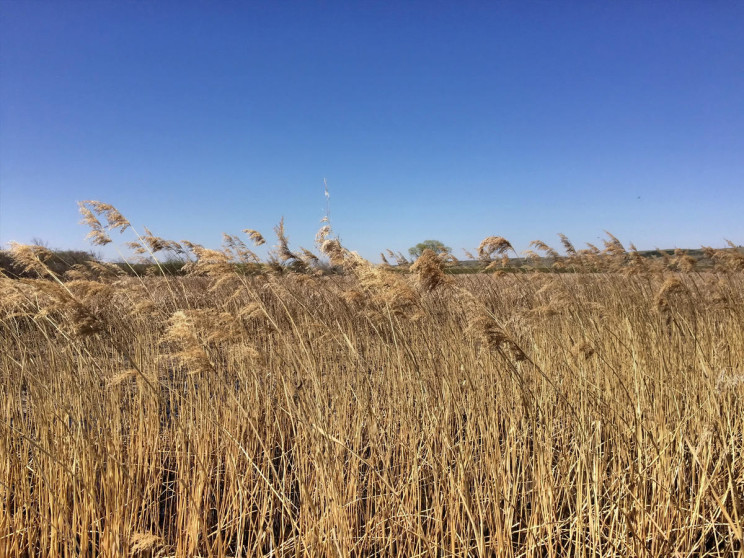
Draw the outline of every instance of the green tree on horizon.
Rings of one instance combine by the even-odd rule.
[[[429,249],[438,254],[445,253],[451,253],[452,249],[440,241],[438,240],[425,240],[408,249],[409,254],[414,258],[420,257],[424,250]]]

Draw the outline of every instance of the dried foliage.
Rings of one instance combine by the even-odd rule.
[[[744,279],[741,253],[734,247],[706,252],[703,271],[681,252],[650,259],[609,236],[603,248],[577,249],[561,236],[565,257],[542,242],[533,243],[535,266],[549,258],[565,273],[513,273],[449,276],[444,257],[425,252],[410,269],[372,265],[325,232],[318,237],[320,254],[292,249],[281,224],[271,266],[261,262],[239,238],[227,235],[221,251],[186,242],[171,244],[147,232],[136,240],[149,254],[181,249],[189,261],[185,276],[124,277],[102,264],[86,266],[65,278],[49,270],[46,248],[15,246],[11,257],[31,275],[23,279],[0,278],[0,556],[510,556],[738,556],[744,549]],[[130,226],[111,206],[87,201],[81,209],[99,244],[110,230]],[[488,237],[478,249],[479,256],[504,268],[512,245],[501,237]],[[332,273],[321,274],[325,257]]]
[[[444,266],[446,254],[441,255],[434,252],[432,250],[426,249],[414,263],[411,267],[411,271],[415,273],[417,281],[422,288],[427,291],[432,291],[443,285],[450,283],[450,278],[444,273]]]

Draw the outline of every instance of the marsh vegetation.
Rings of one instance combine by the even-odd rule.
[[[133,242],[149,258],[170,250],[186,255],[186,276],[129,277],[110,264],[87,260],[61,276],[47,266],[48,250],[42,246],[14,246],[11,256],[27,278],[0,277],[0,551],[3,556],[654,556],[734,556],[744,548],[744,256],[736,249],[708,251],[712,267],[702,272],[683,254],[656,261],[638,257],[610,236],[602,248],[575,249],[565,237],[561,254],[542,242],[533,247],[563,273],[502,273],[513,247],[502,237],[485,238],[478,252],[489,272],[449,276],[447,256],[425,251],[411,267],[372,264],[342,246],[327,226],[320,230],[316,251],[291,249],[281,226],[270,260],[260,260],[246,244],[265,241],[260,232],[247,230],[246,241],[228,235],[223,251],[164,240],[146,231]],[[105,242],[111,229],[130,225],[109,205],[83,205],[95,241]]]

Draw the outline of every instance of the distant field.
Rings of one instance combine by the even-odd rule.
[[[627,250],[610,236],[601,249],[575,250],[569,242],[560,256],[537,244],[535,257],[513,266],[510,243],[499,237],[484,239],[477,255],[488,272],[453,276],[444,271],[459,265],[428,251],[411,266],[372,265],[341,246],[328,230],[319,236],[317,254],[292,250],[279,227],[277,248],[269,261],[260,261],[234,236],[222,251],[182,246],[189,262],[181,275],[126,276],[118,266],[87,261],[61,275],[50,272],[54,255],[44,248],[17,246],[9,257],[23,278],[0,277],[0,556],[668,556],[739,556],[744,544],[744,256],[737,248],[654,258]],[[125,223],[102,204],[89,209],[102,234]],[[148,258],[176,249],[150,234],[138,239]]]

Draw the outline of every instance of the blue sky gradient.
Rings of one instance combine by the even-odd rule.
[[[640,248],[722,246],[725,238],[744,245],[744,2],[107,2],[28,2],[0,1],[0,243],[40,238],[57,248],[86,248],[75,201],[93,198],[113,204],[141,230],[143,224],[162,237],[219,247],[222,233],[254,227],[267,235],[283,215],[292,245],[310,247],[324,212],[323,179],[329,180],[332,224],[346,246],[373,260],[385,247],[403,251],[423,239],[436,238],[457,249],[473,249],[485,235],[503,235],[522,251],[536,237],[556,246],[559,231],[578,244],[599,241],[604,229]],[[103,255],[117,257],[112,247]]]

